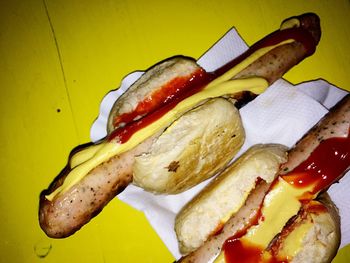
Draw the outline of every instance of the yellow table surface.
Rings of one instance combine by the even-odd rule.
[[[204,1],[132,1],[20,0],[4,1],[0,2],[0,49],[1,121],[0,164],[3,170],[0,180],[1,191],[0,262],[173,262],[173,257],[150,226],[142,213],[115,199],[90,223],[70,238],[57,240],[47,238],[38,225],[37,214],[39,192],[47,186],[66,163],[68,154],[73,147],[88,141],[91,124],[98,114],[100,101],[109,90],[116,88],[127,73],[139,69],[144,69],[165,58],[178,54],[188,55],[197,58],[234,25],[249,45],[276,29],[282,20],[288,17],[306,12],[315,12],[321,17],[323,31],[322,40],[315,54],[286,74],[285,78],[294,83],[321,78],[346,89],[350,89],[350,53],[348,49],[350,38],[350,2],[346,0],[310,1],[299,0],[291,1]],[[350,262],[350,247],[341,251],[333,262]],[[47,256],[40,258],[46,247],[52,247]]]

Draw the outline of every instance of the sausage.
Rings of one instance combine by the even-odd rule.
[[[114,157],[93,169],[87,174],[83,180],[75,185],[67,191],[57,196],[51,202],[44,197],[51,193],[62,184],[68,173],[72,170],[68,167],[61,172],[49,189],[42,192],[40,196],[39,211],[39,222],[41,227],[48,236],[56,238],[66,237],[72,234],[79,229],[92,218],[97,215],[110,200],[127,186],[132,180],[132,167],[135,156],[145,153],[152,143],[152,138],[142,142],[135,148],[130,151]],[[310,20],[307,28],[303,28],[305,23],[301,23],[301,29],[307,40],[301,43],[297,39],[291,44],[285,44],[271,50],[265,55],[241,71],[236,77],[244,78],[253,75],[265,78],[270,84],[275,80],[280,77],[292,66],[313,53],[319,40],[320,32],[320,28],[319,21],[314,14],[309,14],[300,18]],[[216,71],[213,75],[219,75],[228,70],[235,63],[237,63],[244,58],[244,53],[239,59],[234,61]],[[271,60],[277,61],[274,67],[270,68]],[[258,73],[254,73],[258,68],[262,69]],[[282,34],[286,34],[287,30],[283,30]],[[260,44],[258,44],[254,50],[258,49]],[[248,49],[248,54],[253,51]],[[284,55],[288,53],[288,57]]]
[[[282,174],[287,173],[295,168],[299,164],[307,158],[322,141],[330,138],[337,137],[345,138],[349,135],[350,119],[350,94],[348,94],[315,126],[304,137],[299,140],[296,144],[289,152],[288,157],[288,161],[281,166],[281,170]]]
[[[132,166],[135,158],[133,157],[147,151],[155,137],[151,137],[130,151],[114,157],[107,162],[103,163],[97,167],[86,176],[78,183],[72,186],[64,195],[60,195],[51,202],[45,198],[45,195],[53,191],[62,184],[65,176],[69,170],[67,166],[59,176],[59,181],[46,191],[42,192],[40,196],[40,203],[39,222],[41,227],[49,237],[57,238],[61,238],[69,236],[78,230],[92,218],[99,213],[104,206],[119,193],[125,189],[129,185],[132,180]]]
[[[282,77],[284,73],[296,65],[306,57],[314,52],[316,45],[320,42],[321,34],[320,21],[318,16],[312,13],[308,13],[294,18],[300,21],[300,27],[306,30],[310,33],[311,37],[309,41],[310,42],[308,46],[298,41],[282,45],[274,48],[272,52],[269,52],[261,57],[237,74],[234,78],[244,78],[254,76],[264,77],[270,84],[274,83],[278,79]],[[260,45],[259,42],[254,45]]]

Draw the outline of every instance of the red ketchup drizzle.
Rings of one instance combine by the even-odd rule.
[[[143,110],[140,111],[146,115],[139,120],[133,121],[135,117],[139,116],[138,110],[129,113],[122,117],[122,120],[117,120],[117,123],[131,121],[124,126],[115,130],[109,135],[108,140],[110,141],[119,136],[119,142],[124,143],[136,132],[160,118],[184,99],[202,90],[209,82],[223,74],[236,65],[241,62],[257,50],[268,46],[275,45],[289,39],[293,39],[301,43],[307,51],[305,57],[314,53],[316,47],[315,42],[310,33],[306,30],[302,28],[293,28],[280,31],[277,30],[255,44],[244,53],[213,72],[208,73],[203,70],[200,74],[188,77],[187,81],[183,80],[179,81],[182,84],[179,90],[174,87],[172,89],[174,93],[173,94],[167,93],[165,96],[157,94],[152,94],[152,98],[150,100],[160,101],[161,107],[155,109],[155,106],[151,101],[150,104],[142,102],[136,107]],[[166,89],[165,88],[160,90],[161,94]]]
[[[115,118],[113,125],[116,127],[123,123],[129,123],[155,110],[170,101],[175,97],[187,90],[191,88],[192,84],[196,82],[195,78],[196,79],[201,79],[206,72],[202,69],[198,69],[197,71],[190,75],[186,76],[178,77],[163,85],[158,91],[153,93],[145,99],[139,103],[133,111],[123,114]]]
[[[254,263],[258,262],[271,263],[283,263],[288,261],[283,260],[279,260],[272,256],[267,259],[263,259],[264,248],[251,243],[246,240],[239,239],[247,233],[248,229],[255,225],[258,225],[259,221],[263,220],[263,216],[262,211],[263,202],[262,202],[255,216],[251,218],[245,227],[233,236],[227,239],[223,245],[222,250],[224,251],[225,261],[227,263]],[[271,189],[275,184],[273,183],[270,188]]]
[[[245,227],[238,232],[233,236],[227,239],[224,243],[222,249],[224,251],[225,259],[226,263],[239,263],[258,262],[261,256],[263,251],[260,247],[254,246],[250,244],[245,241],[243,242],[239,239],[244,235],[245,235],[249,228],[253,226],[258,224],[259,220],[262,216],[262,211],[261,211],[263,202],[258,209],[256,214],[251,218],[249,220]]]
[[[263,251],[263,249],[257,246],[252,245],[239,239],[229,239],[225,241],[223,248],[225,252],[225,261],[228,263],[249,263],[258,262],[261,260],[261,256]]]
[[[238,239],[233,239],[235,240],[230,240],[226,241],[224,249],[225,249],[225,259],[226,263],[257,263],[261,262],[266,263],[288,263],[288,259],[279,259],[274,256],[270,255],[269,257],[265,258],[263,256],[264,250],[263,248],[249,242]]]
[[[303,204],[303,207],[307,207],[305,209],[308,213],[319,214],[326,213],[328,210],[326,206],[319,202],[315,202],[310,201],[307,205]]]
[[[314,185],[311,193],[316,194],[321,191],[326,189],[345,173],[345,171],[349,169],[350,165],[350,139],[348,134],[348,138],[330,138],[320,142],[319,146],[314,150],[308,158],[292,171],[282,177],[286,181],[295,187],[302,188]]]
[[[144,127],[145,127],[152,123],[161,117],[176,106],[180,102],[186,98],[198,92],[204,88],[206,84],[207,84],[213,79],[212,75],[203,71],[201,77],[191,78],[186,84],[186,92],[180,93],[168,100],[168,102],[163,104],[160,108],[150,113],[144,117],[139,120],[131,122],[125,126],[115,130],[109,135],[108,140],[110,141],[117,137],[118,137],[120,143],[124,143],[136,132]]]

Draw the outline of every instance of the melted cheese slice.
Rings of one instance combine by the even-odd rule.
[[[115,156],[133,148],[145,140],[169,125],[186,112],[206,99],[212,98],[243,91],[250,91],[256,94],[262,93],[268,86],[268,82],[264,78],[255,77],[240,79],[231,79],[241,71],[266,53],[278,46],[293,42],[293,38],[271,46],[262,48],[256,51],[240,63],[222,75],[211,82],[203,89],[197,93],[179,102],[176,106],[154,122],[140,130],[134,133],[128,141],[122,144],[114,141],[105,141],[101,143],[83,150],[72,156],[70,163],[72,169],[61,186],[45,197],[51,202],[55,196],[66,191],[81,180],[93,169],[104,162]]]

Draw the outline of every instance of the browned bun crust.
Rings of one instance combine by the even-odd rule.
[[[207,101],[199,106],[194,108],[180,117],[165,130],[154,142],[148,152],[136,157],[133,169],[133,183],[148,191],[156,193],[176,194],[184,191],[213,176],[224,168],[240,149],[245,139],[245,133],[238,110],[231,101],[223,98],[215,98]]]

